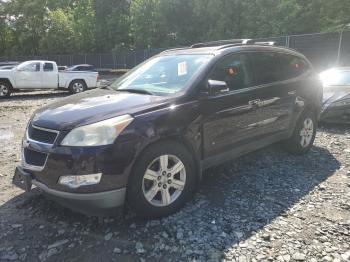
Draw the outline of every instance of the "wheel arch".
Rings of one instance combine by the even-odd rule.
[[[304,111],[309,110],[313,112],[316,116],[317,120],[321,119],[320,118],[321,112],[321,106],[315,103],[316,102],[312,102],[310,103],[305,107]]]
[[[303,106],[298,108],[295,112],[295,115],[291,121],[290,126],[289,132],[288,133],[288,137],[292,136],[292,135],[301,116],[302,116],[305,111],[311,111],[315,114],[317,121],[319,121],[321,113],[321,105],[318,104],[314,101],[308,101],[302,98]]]
[[[9,84],[11,86],[9,87],[13,89],[14,88],[10,80],[11,79],[5,78],[0,78],[0,82],[5,82]]]
[[[177,135],[173,135],[166,139],[169,141],[169,140],[180,144],[186,148],[191,155],[195,163],[196,172],[197,182],[200,182],[202,178],[202,171],[200,155],[198,154],[190,142],[185,138],[181,136]]]
[[[85,85],[87,89],[87,84],[85,80],[84,79],[76,78],[78,79],[73,79],[69,81],[69,83],[67,87],[70,88],[72,84],[76,81],[82,81]]]

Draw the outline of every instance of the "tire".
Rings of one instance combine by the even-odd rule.
[[[12,92],[12,88],[10,84],[6,82],[2,81],[0,83],[0,99],[6,98],[10,96]]]
[[[127,203],[137,216],[147,218],[157,218],[167,216],[178,211],[191,197],[195,188],[196,180],[196,170],[194,161],[191,155],[186,148],[179,144],[174,142],[164,142],[148,147],[137,160],[128,181],[127,190]],[[166,155],[168,160],[168,167],[165,172],[166,160]],[[173,167],[177,169],[170,173]],[[161,158],[163,165],[162,169]]]
[[[305,154],[310,150],[313,145],[315,139],[317,127],[317,122],[315,113],[309,110],[305,110],[299,118],[295,128],[292,136],[288,140],[284,141],[284,148],[291,153],[297,155]]]
[[[70,83],[69,87],[69,90],[71,94],[75,94],[83,92],[87,90],[87,87],[85,82],[81,80],[74,80]]]

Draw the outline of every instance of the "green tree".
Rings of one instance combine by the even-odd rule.
[[[167,36],[167,32],[165,24],[163,22],[162,15],[160,11],[160,4],[161,0],[133,0],[131,4],[130,11],[131,26],[130,30],[133,38],[134,43],[134,47],[137,49],[155,47],[161,47],[165,45]]]
[[[75,42],[76,48],[75,52],[81,53],[88,52],[93,52],[95,49],[95,12],[93,6],[92,0],[76,0],[72,2],[72,19]]]
[[[196,19],[194,11],[194,2],[186,0],[164,0],[159,2],[159,8],[160,16],[159,14],[160,23],[164,26],[165,34],[163,42],[165,46],[169,46],[184,45],[192,43],[199,37],[202,30],[201,26],[196,24]]]
[[[73,50],[77,50],[74,30],[73,27],[73,18],[72,14],[62,9],[58,9],[53,11],[49,11],[46,28],[47,28],[45,36],[41,41],[41,48],[45,53],[50,54],[70,54]]]
[[[322,4],[319,5],[320,15],[319,23],[320,25],[321,31],[326,32],[330,32],[334,31],[339,30],[339,27],[341,27],[346,24],[350,24],[350,1],[348,0],[334,0],[330,1],[322,1]]]
[[[13,40],[14,44],[12,48],[18,55],[33,55],[46,54],[54,52],[59,54],[63,53],[92,52],[95,50],[95,12],[93,8],[92,0],[56,0],[34,0],[30,1],[22,0],[13,0],[3,3],[4,11],[10,19],[7,24],[13,36]]]
[[[339,30],[341,26],[350,22],[350,0],[247,0],[72,0],[0,0],[0,55],[31,55],[55,53],[60,54],[66,53],[103,52],[187,45],[196,42],[237,38],[251,38],[320,32],[330,32]]]
[[[10,19],[9,23],[13,30],[15,45],[13,49],[17,51],[16,53],[22,55],[35,55],[40,52],[39,45],[40,47],[40,42],[45,32],[45,21],[48,13],[48,9],[46,7],[46,0],[37,0],[33,1],[19,0],[14,1],[9,1],[5,9]]]
[[[0,0],[0,56],[10,55],[11,53],[11,46],[13,43],[13,32],[7,21],[8,19],[6,13],[4,9],[4,2]]]
[[[100,52],[117,51],[128,49],[131,44],[130,25],[130,19],[129,15],[130,5],[129,1],[125,0],[94,0],[94,7],[96,15],[96,50]]]

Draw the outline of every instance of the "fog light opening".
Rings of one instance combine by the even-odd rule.
[[[98,174],[85,175],[77,176],[61,176],[58,183],[60,184],[74,189],[84,186],[94,185],[100,183],[101,177],[102,177],[102,173],[98,173]]]

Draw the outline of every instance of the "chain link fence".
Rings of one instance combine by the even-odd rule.
[[[113,53],[91,54],[85,54],[63,55],[52,55],[30,56],[20,56],[4,57],[0,57],[0,62],[7,62],[12,61],[21,62],[31,60],[44,60],[55,61],[58,65],[63,66],[68,66],[80,64],[89,64],[94,66],[99,69],[129,69],[149,58],[167,49],[168,48],[160,48],[156,49],[149,49],[136,51],[132,51],[121,53]]]
[[[158,48],[156,49],[150,49],[120,53],[87,54],[65,55],[30,56],[0,57],[0,62],[11,61],[44,60],[49,60],[57,62],[58,65],[67,66],[78,64],[90,64],[99,69],[129,69],[149,58],[167,49],[165,48]],[[316,70],[320,71],[334,66],[337,64],[340,39],[340,33],[321,33],[317,34],[297,35],[279,37],[261,38],[256,41],[274,41],[277,45],[292,48],[304,54],[313,64]],[[344,32],[340,52],[340,56],[339,65],[346,66],[350,66],[350,32]]]
[[[350,32],[344,32],[342,41],[340,46],[340,34],[338,33],[311,34],[303,35],[297,35],[281,37],[277,37],[265,38],[259,39],[259,41],[274,41],[278,45],[288,47],[296,50],[305,55],[312,63],[316,69],[316,70],[320,71],[337,65],[342,66],[350,66]],[[338,63],[338,53],[340,50],[339,63]]]

